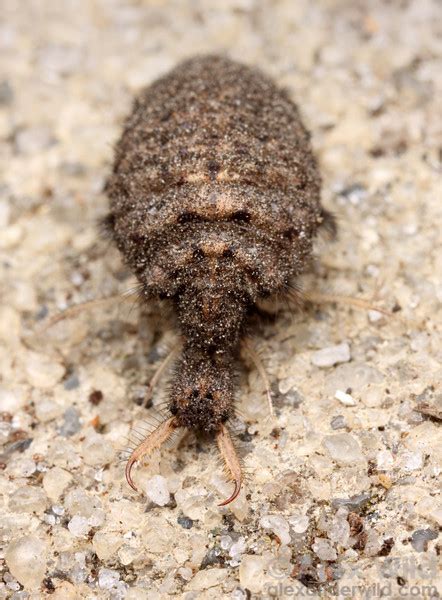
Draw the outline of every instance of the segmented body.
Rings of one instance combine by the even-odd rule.
[[[284,294],[295,277],[302,272],[312,248],[312,241],[324,215],[320,202],[320,179],[307,132],[300,119],[297,108],[287,95],[260,72],[222,57],[206,56],[188,60],[144,90],[136,100],[116,148],[113,172],[108,181],[107,192],[110,198],[110,214],[107,221],[117,246],[141,283],[145,299],[170,299],[184,343],[183,351],[172,387],[170,406],[175,425],[215,431],[231,416],[234,396],[233,371],[247,319],[258,301],[276,294]]]

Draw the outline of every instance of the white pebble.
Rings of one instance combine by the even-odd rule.
[[[250,590],[253,593],[261,593],[264,582],[264,570],[268,563],[268,559],[262,556],[256,555],[246,555],[242,558],[239,571],[240,584],[242,588]]]
[[[101,466],[110,463],[115,457],[115,453],[111,443],[106,438],[106,437],[97,433],[93,430],[89,430],[83,443],[82,451],[85,463],[91,466]]]
[[[162,475],[156,475],[149,479],[146,484],[146,493],[150,500],[159,506],[165,506],[170,500],[170,493],[168,488],[167,481]]]
[[[344,405],[347,406],[353,406],[357,405],[355,400],[351,395],[340,390],[337,390],[335,394],[335,398]]]
[[[28,458],[22,457],[17,457],[9,462],[8,469],[9,474],[15,477],[23,477],[27,478],[32,476],[35,472],[37,468],[36,463],[32,460]]]
[[[315,538],[315,543],[311,546],[316,555],[322,560],[331,561],[336,560],[337,556],[336,550],[332,546],[329,540],[322,538]]]
[[[55,402],[49,398],[41,398],[36,404],[35,408],[36,418],[41,422],[48,422],[60,416],[63,412],[63,407]]]
[[[110,589],[116,586],[120,579],[120,576],[118,572],[110,569],[102,568],[99,571],[98,584],[101,589]]]
[[[298,534],[304,533],[308,529],[309,523],[309,518],[304,515],[294,515],[289,518],[289,522],[294,532]]]
[[[182,567],[178,569],[177,573],[186,581],[190,581],[193,575],[193,573],[191,569],[186,567]]]
[[[198,571],[189,583],[186,589],[193,591],[198,591],[205,592],[209,589],[218,585],[224,581],[226,577],[225,569],[219,568],[212,568]]]
[[[56,501],[61,496],[63,492],[72,480],[71,474],[65,470],[56,466],[46,472],[43,478],[43,487],[46,493],[51,500]]]
[[[364,459],[359,442],[351,435],[347,433],[341,433],[339,434],[324,436],[323,445],[333,459],[338,462],[344,464],[351,464],[355,462],[363,461]]]
[[[35,387],[44,389],[51,388],[61,380],[65,372],[65,367],[60,363],[45,355],[34,352],[27,352],[24,363],[24,369],[27,380],[29,384]]]
[[[348,543],[350,535],[350,527],[348,521],[344,518],[335,517],[332,523],[328,529],[328,536],[331,541],[341,546],[346,547]]]
[[[83,537],[87,535],[90,529],[90,526],[87,518],[78,515],[74,515],[74,517],[69,521],[68,526],[69,531],[76,537]]]
[[[421,516],[435,523],[442,528],[442,500],[438,499],[435,497],[426,496],[419,501],[416,505],[416,512]]]
[[[380,470],[387,470],[391,469],[394,463],[394,458],[392,454],[389,450],[382,450],[377,453],[376,458],[377,468]]]
[[[233,541],[231,537],[227,535],[223,535],[225,536],[221,536],[220,541],[220,545],[223,550],[229,550],[232,545]]]
[[[407,471],[414,471],[423,468],[423,456],[421,452],[415,452],[405,451],[400,457],[400,463],[403,468]]]
[[[289,525],[287,521],[282,517],[278,515],[264,515],[260,520],[260,524],[264,529],[268,529],[272,531],[281,541],[281,545],[285,545],[289,544],[291,540],[289,530]]]
[[[243,554],[246,549],[246,542],[244,537],[240,537],[236,542],[232,544],[229,551],[229,555],[234,559],[238,558]]]
[[[38,125],[19,130],[15,137],[15,142],[16,148],[19,153],[28,155],[37,153],[47,149],[49,147],[55,142],[52,132],[47,126],[41,125]]]
[[[123,537],[119,534],[115,532],[103,532],[99,531],[95,533],[92,542],[93,548],[99,559],[105,561],[111,558],[117,551],[123,543]]]
[[[370,322],[375,323],[376,323],[383,319],[384,315],[380,312],[375,310],[369,310],[368,313],[368,318]]]
[[[312,364],[321,368],[326,368],[341,363],[349,362],[351,357],[349,344],[343,343],[338,345],[321,349],[317,351],[312,355],[311,360]]]
[[[14,390],[6,388],[7,387],[0,386],[0,412],[14,413],[17,411],[25,404],[26,400],[25,394],[20,390]]]
[[[21,584],[27,588],[32,589],[39,587],[44,576],[46,567],[46,557],[47,545],[45,540],[32,536],[24,536],[15,540],[11,541],[6,551],[5,556],[6,563],[11,573]]]
[[[46,508],[48,504],[46,494],[40,487],[26,486],[21,486],[10,496],[9,503],[9,507],[11,511],[21,513],[42,513]]]

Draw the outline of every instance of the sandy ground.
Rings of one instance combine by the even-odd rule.
[[[162,1],[81,0],[31,1],[3,0],[0,30],[0,125],[2,165],[0,211],[1,308],[0,315],[1,568],[0,598],[113,599],[306,597],[438,597],[442,590],[438,567],[442,518],[440,479],[442,461],[441,330],[442,271],[441,230],[441,4],[435,0],[377,2],[284,0]],[[225,509],[216,505],[232,489],[219,468],[214,445],[189,437],[135,472],[136,482],[147,494],[136,494],[127,486],[118,453],[132,429],[154,422],[139,402],[172,337],[149,317],[140,323],[137,310],[120,301],[79,315],[34,338],[29,335],[49,317],[72,304],[123,292],[133,285],[116,252],[99,239],[95,221],[107,211],[102,187],[112,159],[112,147],[135,92],[185,56],[216,50],[263,68],[294,95],[312,135],[324,178],[323,203],[339,216],[339,240],[318,243],[316,271],[303,282],[306,290],[368,298],[394,316],[338,304],[319,304],[294,314],[287,311],[257,334],[256,343],[265,358],[275,394],[276,421],[269,421],[262,384],[254,369],[244,370],[237,399],[244,421],[237,425],[249,478],[240,499]],[[154,396],[154,405],[165,396],[166,377]]]

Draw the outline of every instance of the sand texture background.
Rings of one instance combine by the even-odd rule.
[[[214,598],[365,597],[437,597],[441,594],[440,557],[442,434],[441,351],[442,251],[441,3],[436,0],[349,1],[265,0],[183,1],[61,0],[56,2],[3,0],[0,21],[0,125],[1,147],[0,252],[0,468],[1,599],[111,599]],[[153,314],[118,301],[66,320],[36,338],[30,335],[50,316],[75,303],[122,293],[134,285],[117,252],[97,235],[96,220],[106,213],[107,201],[101,190],[112,161],[112,148],[135,93],[188,55],[218,51],[263,69],[294,96],[310,131],[323,176],[323,201],[340,219],[337,242],[319,241],[313,271],[303,279],[304,289],[368,299],[394,316],[341,303],[311,305],[304,311],[283,310],[276,323],[264,326],[254,340],[266,363],[275,396],[276,421],[269,420],[262,382],[253,368],[243,370],[237,400],[243,419],[237,426],[249,478],[239,499],[224,509],[216,505],[232,490],[218,464],[214,445],[188,436],[176,447],[162,452],[136,471],[135,478],[144,495],[129,489],[118,454],[133,426],[138,430],[153,420],[140,404],[147,383],[174,336]],[[165,399],[167,376],[154,394],[154,405]]]

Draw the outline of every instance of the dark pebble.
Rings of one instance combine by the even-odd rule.
[[[183,515],[182,515],[178,517],[177,521],[183,528],[187,529],[191,529],[193,526],[193,520]]]
[[[70,390],[78,388],[80,383],[79,379],[77,374],[73,373],[65,380],[63,385],[66,390]]]

